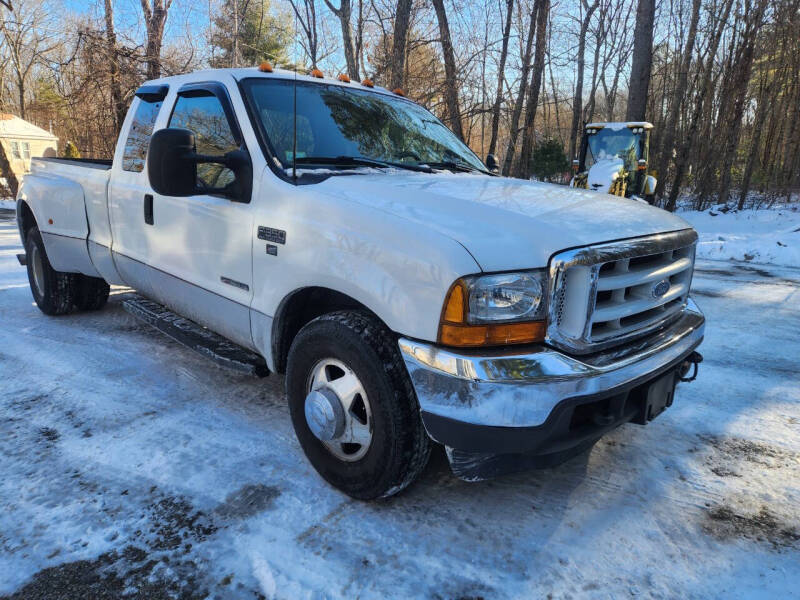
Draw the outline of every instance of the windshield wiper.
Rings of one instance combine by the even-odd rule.
[[[484,173],[486,172],[463,162],[451,161],[441,161],[435,162],[425,161],[420,165],[426,165],[433,168],[446,169],[456,172],[475,172]]]
[[[426,166],[404,163],[400,163],[362,157],[345,156],[329,157],[297,157],[296,162],[303,165],[318,165],[323,166],[328,165],[344,167],[355,167],[362,166],[388,168],[397,168],[420,172],[431,173],[432,169]]]

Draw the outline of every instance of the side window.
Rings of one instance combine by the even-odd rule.
[[[122,165],[123,171],[142,172],[143,170],[153,128],[160,109],[162,105],[162,101],[150,102],[140,97],[127,138],[124,151]]]
[[[22,145],[23,152],[23,156],[26,160],[31,158],[30,150],[30,146],[28,142],[23,142]]]
[[[21,157],[19,143],[15,141],[11,142],[12,155],[14,159],[20,159]]]
[[[239,148],[219,99],[212,95],[203,95],[199,96],[178,96],[168,127],[184,128],[191,131],[195,134],[196,153],[205,155],[220,156]],[[202,163],[197,166],[198,185],[202,188],[222,188],[232,183],[235,177],[233,172],[222,165],[211,163]]]

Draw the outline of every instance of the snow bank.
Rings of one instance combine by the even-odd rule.
[[[700,236],[697,253],[698,258],[722,260],[734,260],[796,267],[800,266],[800,204],[791,204],[778,207],[722,212],[723,207],[714,207],[706,211],[687,211],[679,214],[696,228]]]
[[[0,198],[0,210],[11,210],[16,211],[16,200],[10,199]]]

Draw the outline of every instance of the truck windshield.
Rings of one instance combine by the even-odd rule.
[[[487,171],[477,156],[431,113],[418,105],[399,97],[320,83],[297,82],[296,116],[297,136],[297,164],[304,168],[347,168],[371,166],[391,166],[419,171],[440,168],[455,171]],[[273,153],[287,170],[292,167],[294,140],[294,82],[290,80],[259,78],[243,80],[243,88],[257,116],[257,127],[265,138]]]
[[[625,164],[626,170],[633,170],[639,158],[640,148],[640,136],[635,134],[628,128],[617,130],[605,128],[594,130],[587,130],[588,142],[585,160],[585,168],[588,169],[600,160],[615,158],[621,158]]]

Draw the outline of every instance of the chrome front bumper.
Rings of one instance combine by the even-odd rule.
[[[704,335],[704,315],[690,298],[687,307],[677,320],[662,330],[620,347],[590,355],[575,357],[546,346],[538,346],[524,353],[508,348],[490,352],[460,352],[405,338],[399,339],[399,346],[417,394],[424,421],[431,415],[469,425],[505,428],[532,428],[542,426],[557,406],[565,400],[592,396],[634,385],[677,365],[699,345]]]

